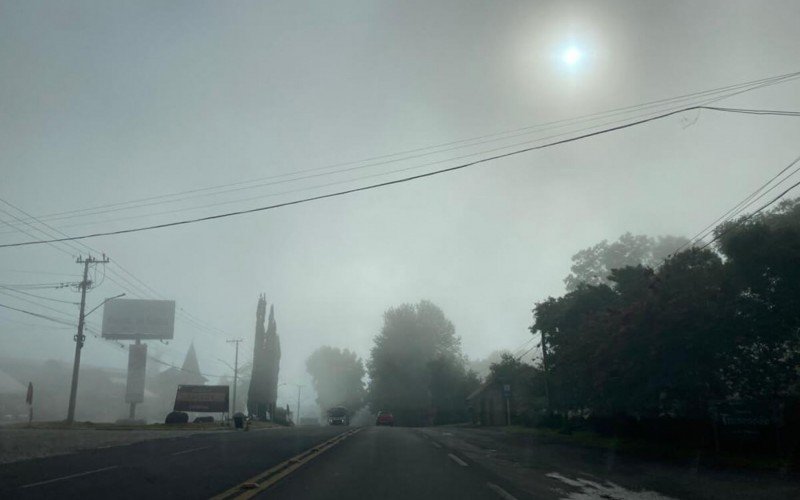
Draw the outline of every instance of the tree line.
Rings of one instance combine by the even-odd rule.
[[[315,351],[307,361],[307,369],[312,376],[320,408],[324,410],[334,406],[344,406],[353,412],[368,404],[371,411],[387,410],[392,412],[400,425],[429,425],[466,421],[467,415],[464,400],[480,383],[477,374],[467,368],[467,360],[462,354],[460,340],[453,325],[435,304],[424,300],[416,304],[405,304],[391,308],[384,313],[384,323],[381,331],[376,335],[365,370],[363,361],[350,351],[324,346]],[[362,381],[365,374],[369,374],[369,386]]]
[[[531,333],[541,340],[547,363],[525,363],[506,353],[490,366],[484,382],[512,381],[517,421],[527,423],[547,414],[708,419],[710,408],[719,401],[786,402],[800,397],[800,199],[794,199],[762,213],[720,225],[714,230],[714,245],[691,246],[685,238],[625,234],[613,243],[605,241],[574,254],[571,274],[565,279],[566,293],[534,303]],[[463,422],[469,419],[466,399],[482,382],[462,352],[460,339],[442,310],[428,300],[387,309],[366,363],[349,351],[323,347],[307,361],[322,408],[342,404],[354,410],[368,404],[371,411],[391,410],[402,424],[415,425]]]
[[[548,377],[553,411],[602,415],[665,416],[706,419],[711,405],[719,401],[781,402],[798,395],[798,370],[800,366],[800,200],[791,200],[768,212],[724,224],[715,229],[715,246],[691,247],[656,263],[611,267],[602,280],[575,281],[568,293],[539,302],[534,306],[535,321],[530,331],[541,333],[548,351]],[[582,259],[593,252],[582,252],[573,259]]]

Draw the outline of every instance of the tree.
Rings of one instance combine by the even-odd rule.
[[[731,392],[747,398],[772,399],[784,397],[793,390],[797,394],[800,379],[797,368],[800,364],[800,198],[782,202],[777,208],[753,217],[744,217],[716,228],[719,250],[725,257],[732,285],[737,291],[736,303],[737,321],[735,348],[725,368],[726,380]]]
[[[465,361],[461,352],[460,339],[455,334],[454,326],[437,306],[428,301],[422,301],[417,304],[406,304],[387,310],[384,314],[384,324],[381,331],[375,338],[368,367],[370,377],[369,400],[374,410],[391,409],[399,422],[409,425],[418,425],[435,419],[439,406],[449,411],[457,406],[463,407],[465,398],[470,387],[477,382],[477,377],[464,369]]]
[[[770,211],[716,227],[717,248],[691,248],[675,254],[654,269],[640,264],[611,268],[603,282],[581,282],[565,295],[536,303],[533,332],[541,331],[548,344],[548,378],[557,410],[590,410],[599,415],[653,416],[666,414],[691,418],[706,418],[712,400],[736,399],[764,403],[799,395],[800,381],[800,200],[791,200]],[[607,265],[611,260],[599,258],[609,246],[604,242],[587,250],[595,250],[585,269]],[[640,249],[626,254],[641,259],[647,238],[629,237],[626,246]]]
[[[486,378],[490,373],[491,365],[498,363],[502,360],[504,354],[512,354],[507,350],[493,350],[486,358],[478,359],[468,359],[467,362],[469,369],[473,371],[481,378]]]
[[[574,291],[582,284],[593,285],[610,284],[608,279],[613,269],[640,265],[654,269],[658,267],[665,258],[674,252],[680,247],[688,243],[689,239],[673,236],[662,236],[655,238],[643,235],[634,235],[628,232],[619,237],[617,241],[610,243],[605,240],[591,247],[581,250],[572,256],[571,273],[564,280],[567,291]]]
[[[537,367],[523,362],[510,354],[507,353],[502,355],[499,361],[491,364],[488,380],[511,385],[514,397],[522,399],[534,397],[541,399],[544,397],[544,388],[543,373],[541,367]]]
[[[354,412],[361,408],[364,404],[365,389],[363,379],[365,372],[363,362],[355,353],[348,350],[326,346],[322,346],[313,352],[306,362],[307,372],[312,376],[313,384],[317,396],[316,403],[324,410],[336,406],[343,406]]]

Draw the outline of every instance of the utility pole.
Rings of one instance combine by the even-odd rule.
[[[91,283],[88,279],[88,273],[90,264],[95,264],[100,263],[104,264],[110,261],[104,254],[102,260],[99,260],[90,256],[85,259],[79,257],[75,262],[84,265],[83,279],[79,286],[81,290],[81,298],[77,333],[74,338],[76,344],[73,369],[70,395],[67,419],[66,422],[71,425],[74,421],[79,370],[81,354],[81,350],[85,341],[85,335],[83,334],[85,319],[85,313],[86,294]]]
[[[235,413],[236,411],[237,389],[238,381],[238,360],[239,344],[244,340],[241,338],[234,339],[229,339],[225,341],[228,343],[235,343],[235,354],[234,377],[233,395],[232,412],[230,413]]]
[[[301,391],[304,386],[299,384],[297,385],[298,389],[297,412],[295,425],[299,426],[300,418],[300,409]]]
[[[544,374],[544,378],[545,392],[547,404],[548,413],[552,415],[552,408],[549,381],[548,371],[547,350],[545,332],[541,331],[542,362]]]

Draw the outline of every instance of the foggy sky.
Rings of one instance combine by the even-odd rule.
[[[0,2],[0,196],[36,216],[270,176],[409,150],[796,71],[800,2],[711,2],[302,2]],[[243,358],[249,358],[259,292],[274,304],[283,350],[282,381],[308,384],[304,359],[323,344],[352,349],[365,358],[387,307],[429,298],[454,322],[466,354],[477,359],[498,348],[514,349],[528,339],[533,302],[562,293],[572,253],[623,233],[693,235],[800,154],[797,119],[716,114],[701,112],[393,187],[215,222],[86,241],[188,312],[233,337],[245,337]],[[461,155],[455,151],[383,167],[144,209],[51,222],[71,235],[135,226],[264,205],[392,178],[379,178],[226,205],[151,216],[144,215],[297,189]],[[74,332],[35,318],[0,309],[0,349],[4,355],[72,360]],[[0,249],[0,284],[62,281],[81,272],[73,258],[47,246]],[[151,352],[178,364],[194,340],[202,371],[217,375],[231,371],[216,358],[233,363],[233,349],[222,334],[200,331],[182,319],[170,344],[151,344]],[[798,84],[794,82],[733,97],[724,106],[800,110]],[[126,367],[127,353],[91,336],[84,350],[84,363]],[[567,70],[555,55],[574,42],[586,52],[585,63]],[[108,279],[88,296],[90,306],[125,290]],[[50,310],[0,294],[0,302],[50,315]],[[32,239],[0,223],[2,243]],[[78,299],[68,289],[36,292],[64,300]],[[76,306],[41,302],[77,316]],[[285,386],[281,403],[294,402],[293,388]]]

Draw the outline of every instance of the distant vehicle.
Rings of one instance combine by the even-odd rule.
[[[172,411],[166,416],[165,421],[166,424],[183,424],[188,423],[189,417],[187,413],[178,411]]]
[[[393,414],[388,411],[382,410],[378,412],[376,420],[376,425],[379,426],[383,425],[394,426],[395,420]]]
[[[327,411],[328,425],[349,425],[349,411],[345,407],[340,406],[331,408]]]
[[[300,427],[301,426],[318,426],[319,424],[319,419],[316,417],[302,417],[299,422]]]

